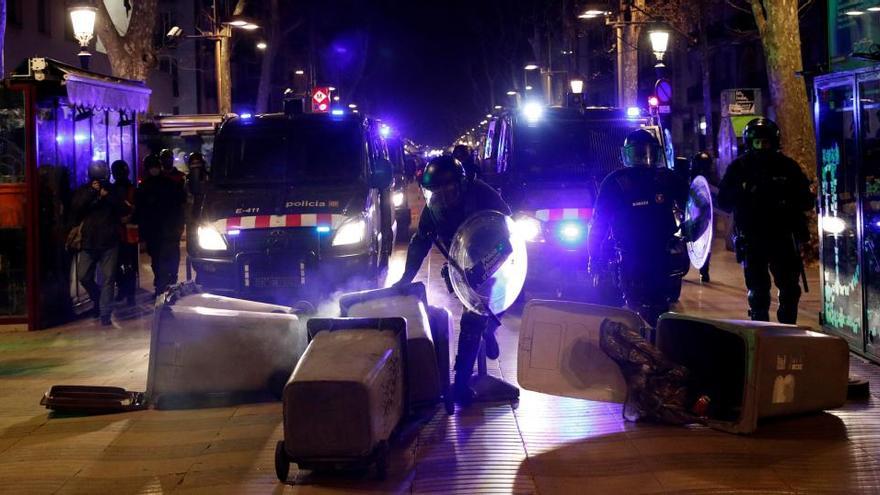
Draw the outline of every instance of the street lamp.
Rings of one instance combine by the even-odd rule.
[[[267,43],[263,41],[261,41],[256,44],[256,48],[260,50],[266,50],[267,46]]]
[[[535,70],[539,68],[539,67],[537,64],[533,63],[528,63],[524,66],[524,70],[529,71]]]
[[[87,70],[89,67],[89,62],[91,55],[87,48],[94,34],[95,21],[96,17],[97,9],[91,5],[85,4],[79,4],[72,6],[69,10],[75,39],[80,43],[81,50],[78,54],[81,67]]]
[[[570,89],[573,94],[583,94],[584,82],[582,79],[571,79],[570,82]]]
[[[669,37],[669,32],[661,30],[654,30],[649,32],[649,36],[652,47],[652,51],[657,58],[657,63],[654,67],[666,67],[663,63],[663,56],[667,50]]]

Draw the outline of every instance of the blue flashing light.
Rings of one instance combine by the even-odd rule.
[[[333,116],[340,116],[344,115],[344,110],[342,109],[337,108],[330,111]]]
[[[316,229],[318,233],[327,233],[331,230],[329,226],[325,225],[320,225],[322,226],[317,226]]]
[[[240,234],[242,232],[238,229],[235,229],[227,231],[227,235],[230,236],[236,236]]]
[[[382,124],[379,130],[382,137],[386,137],[390,135],[391,129],[388,125],[384,124]]]
[[[640,108],[636,107],[628,107],[626,113],[628,118],[635,118],[640,117],[641,113],[641,112]]]
[[[562,221],[557,228],[557,237],[565,244],[571,246],[576,245],[584,241],[586,237],[586,230],[583,224],[577,221]]]
[[[244,119],[245,120],[250,119],[254,116],[250,113],[242,113],[241,115],[240,113],[240,118]]]
[[[57,143],[63,143],[64,141],[64,136],[59,134],[60,135],[57,135],[55,139]]]
[[[77,133],[74,137],[75,142],[83,142],[89,139],[87,134]]]

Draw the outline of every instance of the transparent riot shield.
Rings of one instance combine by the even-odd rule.
[[[527,270],[527,257],[525,240],[517,231],[513,219],[499,212],[486,210],[476,213],[467,219],[458,229],[449,248],[449,256],[451,264],[456,264],[460,269],[451,269],[449,273],[454,292],[466,307],[471,311],[485,315],[493,315],[508,309],[517,298],[524,284]]]
[[[710,253],[713,236],[713,210],[711,194],[708,183],[703,176],[696,176],[691,184],[685,214],[685,220],[683,228],[687,241],[688,255],[692,265],[698,269],[702,268],[706,262]]]

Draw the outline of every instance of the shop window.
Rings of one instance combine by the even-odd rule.
[[[24,95],[19,91],[0,90],[0,317],[27,315],[26,290],[26,213],[24,208],[26,192],[25,175],[26,124],[25,117]]]

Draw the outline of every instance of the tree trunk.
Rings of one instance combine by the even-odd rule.
[[[713,95],[711,92],[711,61],[708,40],[708,29],[705,22],[701,21],[699,26],[701,67],[701,72],[703,100],[703,111],[706,121],[706,147],[713,160],[717,155],[717,151],[715,143],[713,108]]]
[[[113,23],[103,1],[97,2],[98,10],[95,28],[98,36],[106,48],[113,76],[142,81],[147,79],[150,71],[156,64],[157,60],[153,42],[153,36],[157,15],[157,6],[158,0],[140,0],[132,3],[132,9],[128,27],[125,33],[121,34]]]
[[[617,69],[620,71],[619,106],[624,107],[638,106],[639,73],[638,58],[638,46],[642,27],[638,24],[628,24],[622,28],[622,37],[617,40],[620,55],[618,59],[620,65]],[[645,0],[635,0],[634,7],[630,9],[631,21],[635,23],[642,21],[644,16],[642,12],[645,8]],[[621,11],[626,8],[626,0],[621,0]]]
[[[215,71],[217,76],[218,100],[218,114],[223,115],[232,112],[231,77],[231,27],[227,26],[219,27],[220,35],[216,45],[216,60],[217,66]]]
[[[812,119],[807,96],[805,82],[797,73],[802,70],[802,61],[797,0],[751,0],[751,5],[762,41],[765,56],[770,94],[776,110],[776,120],[782,134],[782,147],[784,152],[797,161],[808,178],[815,183],[816,179],[816,159],[815,138]],[[817,221],[811,221],[811,245],[808,253],[814,260],[818,255]]]
[[[5,78],[5,42],[6,20],[6,0],[0,0],[0,79]]]
[[[272,87],[272,79],[274,60],[278,51],[277,49],[281,41],[279,21],[280,17],[279,0],[270,0],[270,14],[268,34],[267,47],[264,51],[261,66],[261,71],[256,106],[256,113],[260,114],[268,112],[269,107],[269,100]]]

